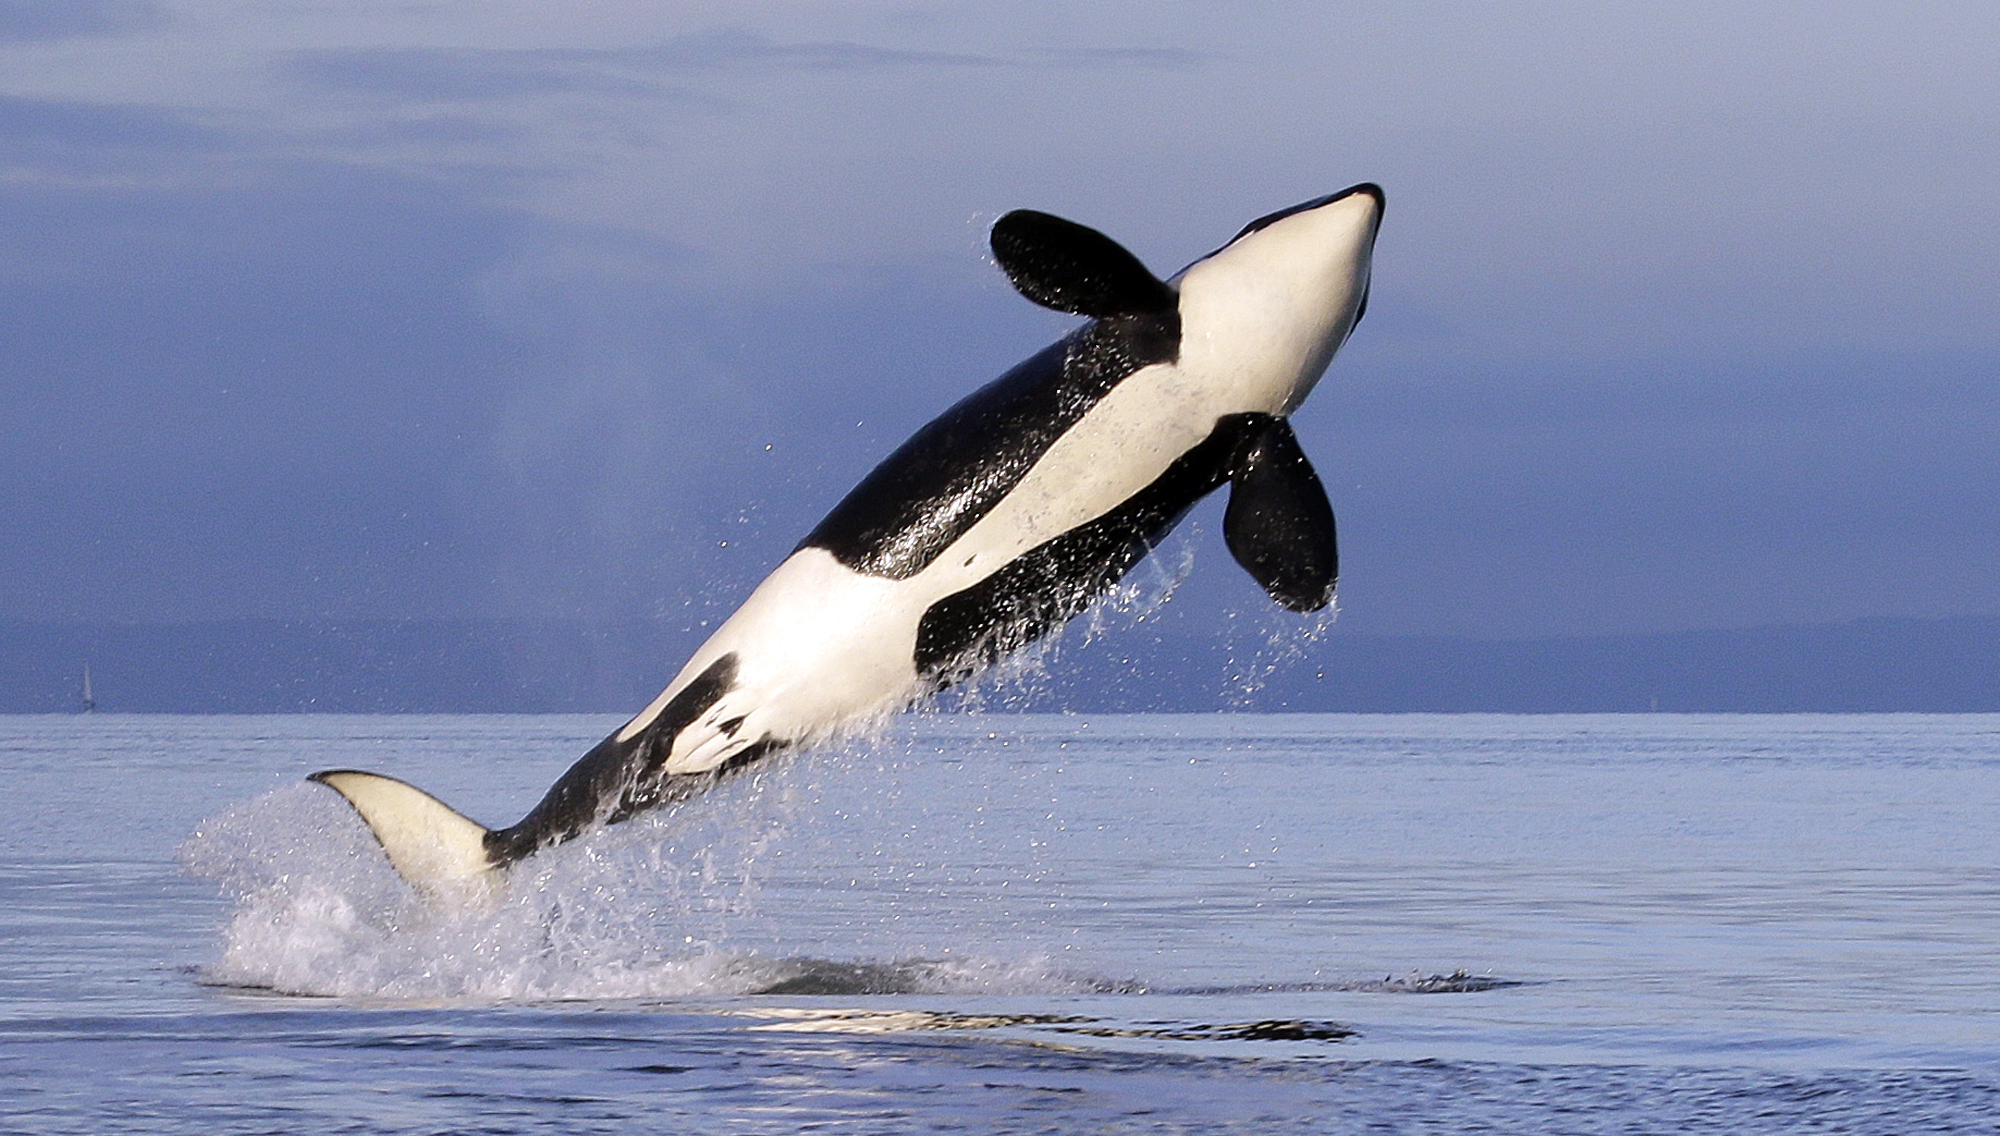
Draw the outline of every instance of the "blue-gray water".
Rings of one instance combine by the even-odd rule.
[[[442,913],[410,898],[342,803],[298,778],[319,767],[355,766],[405,776],[487,822],[512,820],[612,721],[586,717],[0,717],[0,1130],[29,1133],[616,1131],[1896,1132],[1994,1130],[2000,1105],[2000,716],[1017,716],[911,717],[876,742],[782,763],[696,803],[530,860],[487,907]]]

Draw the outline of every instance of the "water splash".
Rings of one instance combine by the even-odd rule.
[[[1171,535],[1105,595],[1095,602],[1077,622],[1082,625],[1082,642],[1087,645],[1102,637],[1157,618],[1173,595],[1192,572],[1195,559],[1195,535],[1200,530],[1197,524],[1189,524],[1186,532]]]
[[[1228,616],[1229,670],[1227,681],[1228,706],[1236,710],[1250,709],[1272,676],[1303,658],[1311,647],[1330,633],[1339,615],[1337,602],[1305,616],[1272,608],[1259,608],[1250,613],[1233,612]]]
[[[1121,984],[1061,970],[1037,951],[1014,957],[828,959],[803,952],[827,940],[824,896],[792,890],[773,907],[803,906],[796,929],[762,909],[773,865],[814,847],[778,849],[820,805],[796,762],[782,762],[700,799],[597,832],[519,863],[483,903],[452,906],[420,896],[396,876],[357,817],[333,793],[303,783],[269,793],[205,821],[181,848],[189,874],[214,881],[237,905],[220,935],[219,957],[201,972],[205,983],[289,994],[428,1004],[638,999],[751,994],[1054,993],[1114,990]]]
[[[1075,618],[1043,638],[1014,651],[965,682],[925,702],[920,712],[973,714],[1024,711],[1047,702],[1052,691],[1052,669],[1067,650],[1081,650],[1147,622],[1157,620],[1179,586],[1191,574],[1195,559],[1195,541],[1188,532],[1169,536],[1125,576]]]

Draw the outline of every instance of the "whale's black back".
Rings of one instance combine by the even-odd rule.
[[[1011,492],[1043,454],[1122,381],[1147,365],[1176,360],[1181,336],[1177,309],[1169,310],[1094,320],[969,395],[916,432],[850,491],[798,546],[823,548],[853,571],[903,580],[920,572]]]

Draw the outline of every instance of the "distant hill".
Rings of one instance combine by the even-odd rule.
[[[2000,712],[2000,618],[1964,618],[1929,620],[1878,618],[1836,624],[1522,640],[1325,635],[1290,662],[1268,662],[1283,646],[1233,655],[1213,640],[1188,644],[1185,659],[1208,658],[1194,673],[1169,650],[1126,650],[1135,662],[1128,676],[1101,666],[1063,676],[1106,709],[1167,709],[1172,700],[1165,690],[1206,693],[1208,700],[1179,708],[1240,705],[1265,710],[1340,712]]]
[[[1770,712],[2000,712],[2000,617],[1928,620],[1881,618],[1835,624],[1653,634],[1510,640],[1342,635],[1337,629],[1310,641],[1260,631],[1202,628],[1171,618],[1124,627],[1085,645],[1074,632],[1026,673],[985,685],[984,702],[997,708],[1095,712],[1180,710],[1531,712],[1675,711]],[[368,621],[311,623],[235,620],[173,625],[79,625],[0,622],[0,713],[70,712],[79,708],[83,666],[89,663],[99,709],[108,712],[253,713],[286,712],[631,712],[650,699],[697,643],[699,632],[660,624],[589,625],[550,621]]]
[[[165,625],[77,625],[0,622],[0,712],[58,712],[78,709],[83,665],[89,663],[98,708],[106,712],[242,713],[343,712],[379,713],[633,710],[651,698],[698,641],[694,634],[645,623],[598,627],[552,621],[454,620],[297,622],[245,619]]]

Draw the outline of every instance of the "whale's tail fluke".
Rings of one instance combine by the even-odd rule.
[[[421,790],[391,777],[353,770],[331,770],[311,774],[309,779],[339,791],[367,824],[398,873],[417,890],[442,898],[465,899],[483,892],[497,877],[487,844],[488,830]]]

